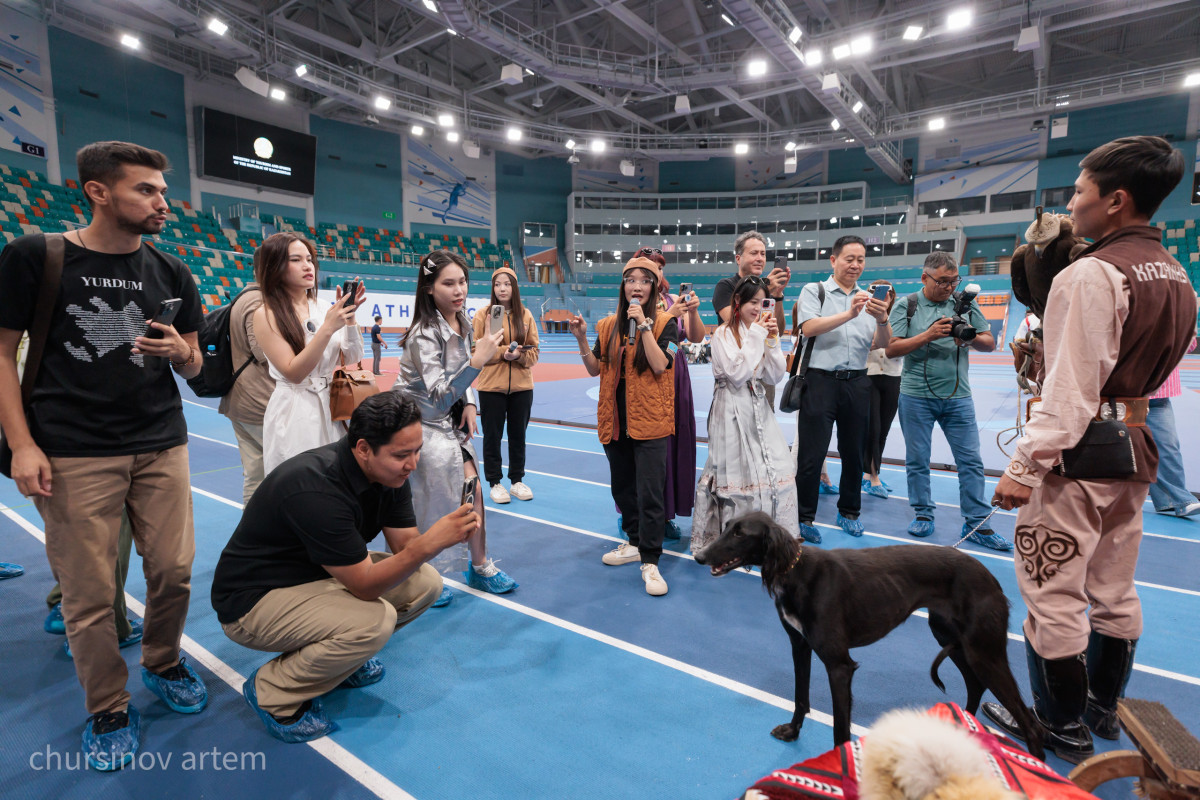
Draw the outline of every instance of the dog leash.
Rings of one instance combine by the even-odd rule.
[[[979,523],[970,531],[950,547],[957,548],[972,535],[984,526],[996,512],[1000,510],[1000,506],[993,506],[991,512]]]

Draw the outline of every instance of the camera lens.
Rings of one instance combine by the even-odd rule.
[[[961,341],[971,341],[976,337],[978,332],[971,324],[962,318],[957,317],[952,319],[951,331],[951,335],[955,338]]]

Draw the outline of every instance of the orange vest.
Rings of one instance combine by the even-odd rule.
[[[619,353],[623,360],[626,402],[626,433],[630,438],[638,440],[652,440],[674,434],[674,388],[673,355],[667,352],[668,368],[659,376],[649,369],[639,373],[634,366],[636,347],[618,345]],[[602,355],[600,376],[601,380],[597,417],[599,438],[602,444],[608,444],[619,436],[619,422],[616,404],[617,387],[620,380],[617,359],[607,352],[612,331],[617,319],[615,314],[598,321],[597,332]],[[652,331],[656,340],[668,325],[674,323],[674,317],[661,313],[656,316]]]

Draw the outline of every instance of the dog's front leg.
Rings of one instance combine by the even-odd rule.
[[[810,709],[809,696],[812,649],[804,635],[785,623],[785,627],[791,642],[794,669],[795,687],[794,693],[795,707],[793,718],[789,723],[776,726],[771,732],[772,736],[783,741],[796,741],[804,719]]]
[[[827,660],[823,658],[828,674],[832,700],[834,725],[833,730],[835,747],[850,740],[852,701],[851,682],[857,665],[846,652],[843,656],[838,656]]]

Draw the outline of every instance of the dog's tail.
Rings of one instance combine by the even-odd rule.
[[[939,666],[945,659],[948,655],[953,645],[946,645],[941,650],[931,665],[930,674],[931,679],[935,686],[944,693],[946,693],[946,689],[938,674],[938,670]]]

